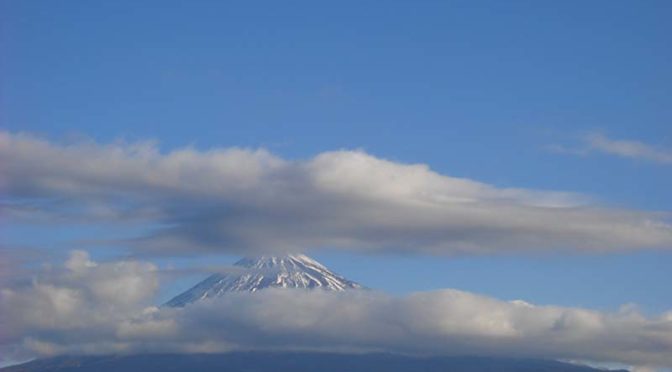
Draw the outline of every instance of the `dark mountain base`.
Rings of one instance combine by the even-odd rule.
[[[374,354],[354,355],[319,353],[274,353],[248,352],[244,353],[210,354],[163,354],[116,356],[66,356],[32,361],[24,364],[0,369],[3,372],[23,371],[27,372],[34,371],[84,371],[107,372],[113,371],[138,372],[200,371],[247,372],[285,371],[300,372],[370,372],[374,371],[395,372],[424,372],[443,371],[466,372],[592,372],[601,370],[555,361],[524,359],[478,357],[442,357],[422,358],[385,354]]]

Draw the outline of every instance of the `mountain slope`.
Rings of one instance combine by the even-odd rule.
[[[240,270],[234,272],[222,274],[214,274],[207,278],[190,289],[168,301],[165,306],[180,307],[199,300],[221,296],[228,292],[242,291],[253,292],[267,288],[317,288],[334,291],[340,291],[363,288],[362,286],[334,273],[318,262],[304,255],[298,254],[297,255],[275,256],[263,256],[256,258],[244,258],[233,265]]]
[[[431,372],[448,371],[459,372],[597,372],[601,370],[588,367],[555,361],[530,359],[480,357],[429,357],[425,358],[386,354],[345,354],[311,353],[240,352],[224,354],[168,354],[152,355],[61,357],[37,360],[20,365],[0,369],[3,372],[24,372],[43,371],[66,372],[109,372],[113,371],[140,372],[214,371],[243,372],[287,371],[300,372],[343,372],[369,372],[374,371],[397,372],[414,372],[418,371]]]

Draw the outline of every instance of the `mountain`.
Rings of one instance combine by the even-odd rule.
[[[217,273],[210,276],[190,289],[168,301],[164,306],[181,307],[199,300],[221,296],[228,292],[243,291],[253,292],[267,288],[316,288],[333,291],[342,291],[350,289],[361,289],[361,285],[336,274],[318,262],[302,254],[293,254],[282,256],[263,256],[255,258],[244,258],[234,264],[237,270],[222,274]]]
[[[418,371],[431,372],[447,371],[460,372],[597,372],[602,370],[584,366],[548,360],[486,357],[416,357],[387,354],[346,354],[312,353],[237,352],[224,354],[157,354],[114,356],[67,356],[36,360],[23,364],[0,369],[1,372],[31,372],[42,371],[65,372],[110,372],[114,371],[137,372],[166,372],[189,371],[212,372],[216,371],[239,372],[290,371],[295,372],[369,372],[373,371],[396,372],[414,372]]]

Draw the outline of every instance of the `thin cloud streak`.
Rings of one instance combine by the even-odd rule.
[[[581,137],[582,146],[572,147],[561,145],[552,145],[547,148],[553,152],[581,156],[585,156],[591,153],[600,153],[625,158],[636,159],[666,165],[672,164],[672,150],[660,148],[640,141],[621,139],[613,139],[603,134],[594,132],[595,133],[589,133]]]
[[[664,149],[660,149],[642,142],[630,140],[618,140],[612,139],[600,134],[591,134],[586,139],[592,148],[603,153],[629,158],[640,159],[665,164],[672,164],[672,151]]]

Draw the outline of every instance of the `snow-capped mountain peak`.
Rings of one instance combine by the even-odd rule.
[[[360,289],[362,286],[334,273],[318,262],[302,254],[290,254],[283,256],[262,256],[254,258],[244,258],[234,264],[235,267],[241,269],[227,273],[217,273],[210,276],[190,289],[168,301],[165,305],[173,307],[181,307],[200,300],[222,296],[229,292],[243,291],[254,292],[267,288],[293,288],[320,289],[332,291],[344,291],[350,289]]]

